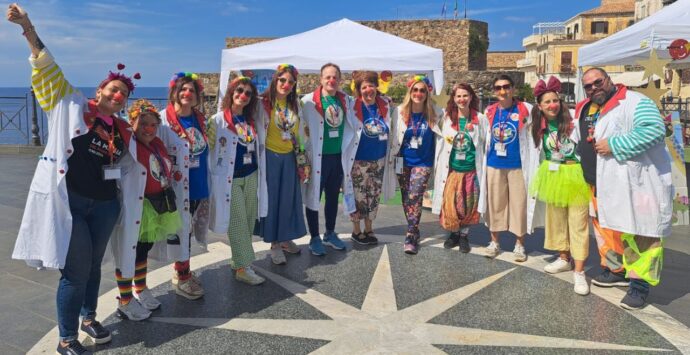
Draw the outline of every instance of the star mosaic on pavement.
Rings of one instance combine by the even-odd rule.
[[[275,335],[287,336],[330,341],[313,353],[330,354],[377,353],[383,352],[436,354],[444,352],[433,345],[503,346],[508,347],[609,350],[630,351],[663,351],[667,350],[618,344],[481,329],[428,323],[432,319],[499,280],[517,268],[512,268],[402,309],[398,309],[387,246],[384,246],[361,308],[357,308],[286,278],[261,268],[254,267],[268,279],[329,317],[329,320],[288,319],[205,318],[154,317],[150,320],[157,322]]]

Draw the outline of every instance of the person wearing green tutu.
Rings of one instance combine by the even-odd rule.
[[[155,242],[167,239],[168,235],[176,234],[182,226],[182,220],[175,203],[175,194],[170,186],[171,178],[172,163],[164,144],[156,135],[161,119],[156,107],[146,99],[139,99],[132,104],[128,110],[129,121],[133,128],[137,146],[137,161],[142,174],[139,181],[141,204],[139,208],[141,212],[138,240],[135,251],[135,271],[133,277],[126,277],[120,269],[116,269],[116,279],[120,295],[117,313],[120,317],[135,321],[140,321],[150,317],[151,311],[159,308],[161,304],[153,295],[146,284],[148,254]],[[124,206],[133,210],[139,206]]]
[[[583,296],[590,292],[584,273],[584,264],[588,255],[589,241],[588,209],[590,190],[584,179],[579,157],[576,153],[576,147],[579,141],[579,129],[576,128],[577,120],[573,120],[569,110],[560,100],[561,82],[552,75],[546,84],[542,79],[535,86],[534,93],[537,103],[532,110],[532,123],[531,132],[533,140],[530,165],[533,174],[529,188],[529,194],[545,204],[545,249],[557,251],[560,255],[555,261],[545,266],[544,270],[549,273],[557,273],[573,270],[574,262],[574,291]]]

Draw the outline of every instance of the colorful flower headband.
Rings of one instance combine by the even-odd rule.
[[[415,75],[414,77],[409,80],[406,84],[408,88],[411,88],[415,83],[420,82],[424,82],[427,86],[429,91],[432,91],[433,87],[430,80],[429,79],[426,75]]]
[[[130,94],[135,90],[135,86],[132,79],[138,80],[142,78],[139,72],[135,73],[131,78],[121,72],[125,68],[125,64],[119,63],[117,65],[118,72],[109,71],[108,76],[99,84],[99,88],[103,88],[110,82],[116,80],[123,82],[127,87]]]
[[[156,107],[149,103],[142,103],[142,104],[135,108],[130,110],[129,113],[129,119],[132,121],[138,119],[142,114],[151,113],[155,115],[156,117],[160,118],[160,116]]]
[[[280,64],[279,66],[278,64],[277,70],[278,72],[282,71],[286,69],[291,71],[296,80],[296,76],[299,74],[298,71],[293,65],[289,64]]]
[[[169,83],[169,87],[172,88],[177,80],[184,77],[187,77],[195,81],[199,87],[200,91],[203,91],[204,89],[203,85],[199,77],[196,73],[186,72],[178,72],[172,76],[171,80]]]

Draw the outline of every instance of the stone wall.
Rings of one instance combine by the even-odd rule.
[[[226,48],[234,48],[253,44],[270,40],[275,39],[270,37],[226,37]]]
[[[517,61],[525,58],[525,51],[491,51],[487,53],[487,70],[517,70]]]
[[[455,71],[482,70],[486,69],[486,51],[488,47],[488,24],[484,22],[464,19],[458,20],[440,20],[408,20],[386,21],[361,21],[360,23],[371,28],[432,47],[442,49],[444,54],[444,70],[448,72]]]

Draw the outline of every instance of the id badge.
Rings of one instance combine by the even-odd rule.
[[[283,141],[289,141],[291,138],[291,136],[289,132],[284,131],[283,133],[282,131],[281,137]]]
[[[395,173],[397,174],[401,174],[403,173],[403,169],[404,161],[403,157],[396,157],[395,164]]]
[[[411,149],[418,149],[419,147],[419,143],[417,139],[413,137],[410,141],[410,145]]]
[[[248,142],[250,143],[246,143],[246,147],[248,152],[254,152],[255,150],[255,143],[253,142]]]
[[[339,136],[339,131],[337,130],[330,130],[329,133],[329,138],[338,138]]]
[[[189,168],[198,168],[200,165],[200,158],[197,156],[192,156],[190,159],[189,164]]]
[[[551,156],[551,160],[559,162],[563,160],[564,156],[563,153],[559,152],[552,152]]]
[[[553,162],[549,162],[549,171],[558,171],[559,169],[560,163],[551,161]]]
[[[495,146],[495,148],[497,156],[501,156],[503,157],[507,156],[507,152],[504,143],[496,143]]]
[[[117,180],[121,178],[121,169],[119,166],[115,165],[105,165],[101,168],[103,168],[103,180]]]
[[[380,141],[384,141],[388,140],[388,134],[387,134],[383,133],[385,134],[380,134],[378,137]]]
[[[243,164],[246,165],[252,164],[253,159],[251,154],[248,153],[243,155]]]
[[[466,159],[466,153],[462,152],[456,152],[455,155],[455,160],[459,160],[461,161]]]

